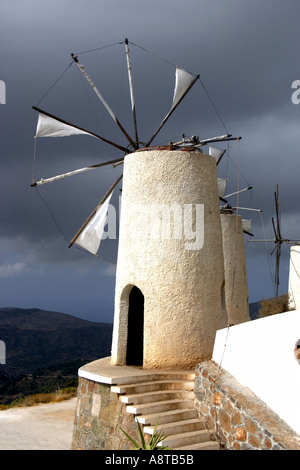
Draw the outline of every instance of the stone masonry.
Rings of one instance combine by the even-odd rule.
[[[116,393],[111,392],[111,386],[106,384],[99,383],[79,377],[77,405],[75,415],[72,445],[72,450],[132,450],[134,447],[121,430],[122,427],[136,442],[140,442],[138,428],[133,416],[126,412],[126,404],[120,402]]]
[[[216,437],[227,450],[300,450],[300,437],[263,402],[246,387],[237,382],[231,375],[211,361],[200,363],[196,368],[195,387],[195,405],[200,416],[206,419],[211,432],[215,433]]]
[[[289,426],[250,390],[236,381],[234,377],[211,361],[206,361],[196,365],[194,390],[195,396],[195,405],[200,419],[204,419],[211,435],[220,442],[221,446],[224,450],[300,450],[300,436],[293,431]],[[79,377],[78,394],[73,433],[72,450],[133,450],[134,447],[123,433],[121,428],[129,434],[135,441],[140,442],[140,437],[134,415],[126,412],[126,403],[121,402],[117,393],[111,392],[111,385]]]

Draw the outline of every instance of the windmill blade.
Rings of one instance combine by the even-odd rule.
[[[281,228],[280,211],[279,195],[278,188],[278,184],[276,188],[275,199],[276,219],[277,221],[277,234],[279,239],[281,239]]]
[[[86,167],[77,169],[69,172],[45,179],[41,178],[41,180],[37,182],[32,183],[31,186],[33,187],[39,185],[41,185],[52,182],[72,176],[77,175],[81,173],[99,168],[106,165],[113,164],[114,166],[118,163],[122,163],[124,159],[124,157],[122,157],[117,159],[105,162],[104,162]]]
[[[277,244],[278,239],[279,241],[278,234],[275,227],[274,219],[272,216],[272,224],[275,237],[275,241]]]
[[[136,146],[132,139],[129,135],[125,130],[108,104],[92,80],[87,73],[83,65],[79,62],[77,54],[72,53],[71,56],[81,72],[84,76],[94,91],[105,107],[112,118],[114,120],[125,136],[134,149],[136,149]]]
[[[277,296],[278,296],[279,282],[279,269],[280,261],[281,249],[281,245],[279,244],[277,244],[276,255],[276,264],[275,277],[276,295]]]
[[[39,119],[35,138],[40,137],[57,137],[68,136],[78,134],[87,134],[97,138],[119,149],[126,153],[129,153],[128,149],[113,142],[101,136],[69,122],[58,117],[34,106],[32,108],[39,113]]]
[[[109,189],[105,195],[101,200],[94,210],[86,220],[79,230],[78,230],[76,234],[71,241],[69,245],[69,248],[75,243],[78,238],[86,228],[92,221],[94,217],[95,216],[96,216],[99,209],[107,200],[112,193],[114,189],[123,177],[123,174],[121,174]]]
[[[150,139],[147,143],[145,147],[148,147],[161,129],[175,110],[183,99],[187,94],[198,79],[199,79],[200,75],[194,76],[183,69],[176,66],[175,82],[175,86],[173,98],[173,102],[170,110],[161,123]]]
[[[275,245],[275,246],[271,252],[270,255],[272,256],[274,252],[277,248],[277,241]],[[272,240],[271,239],[271,241],[272,241]]]
[[[135,136],[135,145],[137,149],[138,147],[138,139],[137,122],[136,117],[135,102],[133,88],[132,70],[129,52],[128,40],[126,37],[125,42],[125,49],[127,60],[127,65],[129,82],[130,92],[131,102],[132,108],[133,120]]]
[[[229,194],[224,196],[225,197],[227,198],[233,196],[247,191],[252,189],[254,188],[250,186],[248,187],[235,192]]]

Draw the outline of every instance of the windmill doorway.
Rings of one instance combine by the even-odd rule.
[[[144,295],[138,287],[134,286],[131,291],[129,296],[128,319],[127,351],[126,358],[126,365],[137,365],[139,366],[143,365],[143,354],[144,332]]]

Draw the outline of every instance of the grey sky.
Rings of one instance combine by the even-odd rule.
[[[124,46],[120,44],[125,38],[165,59],[161,60],[130,44],[140,140],[147,140],[170,108],[174,87],[174,69],[167,61],[177,64],[200,77],[230,133],[243,136],[240,146],[240,186],[253,185],[253,191],[240,197],[240,205],[263,209],[263,219],[257,214],[251,214],[255,238],[263,238],[262,219],[268,237],[272,237],[271,218],[274,214],[274,190],[279,184],[283,237],[299,239],[299,168],[300,106],[292,103],[292,82],[299,79],[300,0],[188,0],[184,1],[104,0],[64,0],[48,2],[41,0],[0,0],[0,79],[6,83],[6,105],[0,105],[1,133],[1,211],[0,306],[35,307],[60,311],[99,321],[112,321],[115,265],[98,259],[75,248],[69,249],[65,236],[69,241],[122,169],[109,167],[42,187],[38,190],[54,216],[56,223],[35,189],[30,187],[32,175],[34,139],[37,116],[31,106],[38,105],[47,111],[100,134],[123,145],[125,141],[101,103],[84,82],[77,69],[70,56],[71,52],[80,53],[79,58],[126,129],[132,133],[132,124]],[[121,154],[112,148],[89,137],[82,136],[63,139],[39,139],[37,144],[36,176],[45,177],[117,157]],[[203,138],[225,133],[224,128],[199,81],[179,107],[153,143],[167,143],[184,133],[188,136],[195,134]],[[270,268],[274,268],[274,257],[266,256],[274,246],[246,243],[250,302],[274,295]],[[229,189],[235,190],[237,183],[237,143],[231,143],[230,160],[224,159],[219,169],[219,177],[225,177],[228,163]],[[289,247],[284,245],[281,260],[280,293],[287,292],[288,261]],[[116,261],[117,241],[107,240],[101,246],[99,255]],[[110,44],[117,44],[99,51],[81,53]],[[67,68],[66,72],[55,86],[50,88]],[[117,194],[113,204],[119,204]]]

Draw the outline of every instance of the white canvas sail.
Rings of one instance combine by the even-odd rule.
[[[227,180],[219,178],[218,179],[218,193],[219,197],[223,198],[224,197],[227,181]]]
[[[252,220],[251,219],[247,220],[249,219],[242,219],[242,223],[243,231],[248,232],[246,233],[251,233]]]
[[[35,137],[61,137],[73,135],[83,134],[92,135],[87,132],[71,125],[69,125],[53,118],[42,113],[38,113],[38,120],[36,133]]]
[[[216,160],[217,165],[218,164],[224,154],[226,150],[220,150],[214,147],[209,146],[209,155],[213,156]]]
[[[113,191],[102,205],[97,208],[96,212],[84,229],[82,231],[74,242],[88,251],[95,255],[99,249],[99,248],[107,218],[107,214],[108,208],[110,201]]]
[[[175,86],[172,105],[170,110],[161,123],[148,142],[147,141],[146,147],[148,147],[153,140],[169,118],[182,100],[194,84],[199,77],[199,75],[195,76],[176,66],[175,79]]]
[[[177,67],[176,66],[175,83],[175,87],[174,91],[172,107],[171,110],[178,105],[178,104],[194,81],[195,81],[195,77],[181,68]]]

